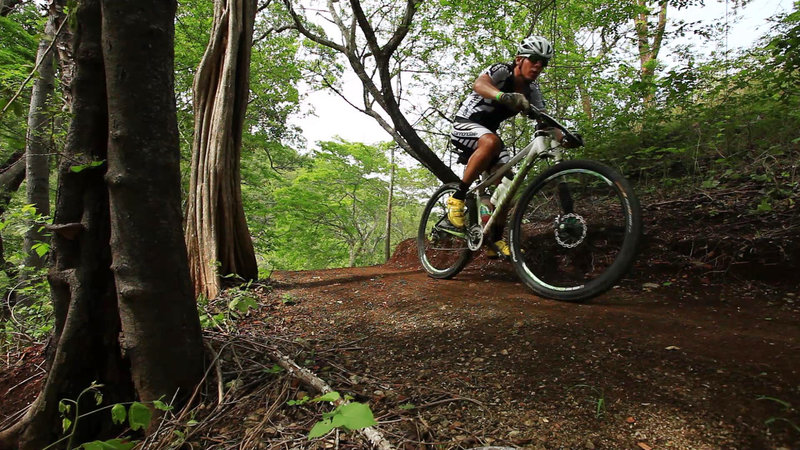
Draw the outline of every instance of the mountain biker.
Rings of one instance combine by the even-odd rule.
[[[465,224],[465,202],[467,191],[480,174],[496,164],[505,164],[510,159],[497,132],[500,123],[522,111],[527,111],[531,105],[544,110],[544,104],[537,80],[554,53],[552,44],[542,36],[529,36],[519,44],[514,62],[508,63],[496,63],[489,67],[474,81],[473,90],[464,101],[456,114],[450,140],[460,153],[458,162],[466,165],[458,190],[447,201],[448,219],[455,227],[462,228]],[[498,257],[498,252],[506,258],[510,256],[510,249],[502,237],[504,219],[493,228],[491,240],[495,246],[487,251],[488,257]]]

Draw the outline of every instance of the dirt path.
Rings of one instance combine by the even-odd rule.
[[[451,281],[432,280],[419,271],[411,260],[388,266],[274,274],[275,288],[265,301],[270,307],[266,316],[307,340],[317,368],[334,364],[331,384],[371,403],[397,441],[406,441],[410,449],[425,443],[441,443],[445,448],[490,445],[543,448],[800,448],[800,415],[796,408],[800,403],[800,299],[792,292],[781,292],[764,286],[699,284],[693,277],[632,279],[588,304],[571,304],[538,298],[525,291],[505,262],[485,265],[479,261]]]

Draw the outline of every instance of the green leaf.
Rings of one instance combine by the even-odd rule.
[[[333,403],[341,398],[340,394],[336,391],[332,391],[325,394],[321,396],[317,397],[312,400],[314,402],[321,402],[325,401]]]
[[[65,434],[72,424],[72,421],[68,418],[64,417],[62,420],[62,429]]]
[[[332,419],[325,419],[327,420],[320,421],[315,424],[310,431],[308,438],[311,439],[323,436],[329,432],[337,426],[333,424]]]
[[[160,400],[156,400],[154,401],[153,402],[153,406],[157,409],[163,411],[169,411],[173,409],[173,407],[172,406],[167,404]]]
[[[375,425],[377,423],[369,406],[365,404],[355,402],[338,407],[330,413],[324,414],[325,419],[316,423],[309,432],[309,439],[323,436],[335,428],[342,428],[352,431]]]
[[[126,421],[127,416],[127,412],[125,406],[121,404],[115,404],[111,409],[112,422],[116,424],[120,424]]]
[[[200,423],[196,420],[192,419],[187,422],[186,425],[190,427],[198,425]]]
[[[82,444],[81,448],[85,450],[129,450],[133,448],[139,441],[125,441],[121,439],[112,439],[105,441],[94,441]]]
[[[103,164],[106,161],[93,161],[91,162],[86,164],[76,165],[70,166],[70,171],[75,172],[73,173],[78,173],[86,169],[91,168],[97,167]]]
[[[291,406],[295,406],[302,405],[310,401],[310,397],[305,395],[302,399],[298,400],[291,400],[287,401],[287,404]]]
[[[340,413],[344,419],[343,426],[349,430],[355,430],[372,426],[377,424],[373,414],[369,406],[362,403],[355,402],[344,405],[340,408]]]
[[[267,369],[263,369],[265,373],[276,374],[281,372],[285,370],[280,366],[276,364],[274,364],[271,368]]]
[[[47,254],[50,248],[50,245],[46,243],[41,242],[33,245],[32,245],[31,249],[35,251],[39,257],[43,257],[46,253]]]
[[[98,406],[102,403],[103,400],[103,396],[101,392],[97,391],[95,391],[94,394],[95,401]]]
[[[247,313],[251,309],[256,308],[258,305],[257,301],[253,298],[248,296],[241,296],[231,301],[229,305],[229,309],[238,311],[241,313]]]
[[[129,415],[128,419],[130,428],[135,431],[141,429],[147,429],[150,424],[152,416],[151,410],[145,405],[139,402],[133,402],[129,409]]]

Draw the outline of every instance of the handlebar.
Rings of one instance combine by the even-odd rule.
[[[536,107],[531,104],[528,112],[529,115],[545,124],[558,129],[564,133],[565,138],[575,145],[576,147],[580,147],[584,145],[582,138],[569,130],[557,120]]]

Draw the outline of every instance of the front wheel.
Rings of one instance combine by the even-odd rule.
[[[513,219],[510,237],[513,261],[518,274],[525,284],[538,295],[565,301],[584,301],[609,289],[627,272],[633,262],[642,231],[642,222],[640,205],[629,183],[616,171],[595,161],[573,160],[557,164],[536,178],[523,193],[517,205]]]
[[[468,247],[464,229],[458,229],[452,226],[447,218],[447,200],[458,188],[458,183],[448,183],[439,188],[425,206],[418,230],[417,245],[420,262],[425,270],[431,277],[443,279],[451,278],[460,272],[467,264],[472,253]]]

